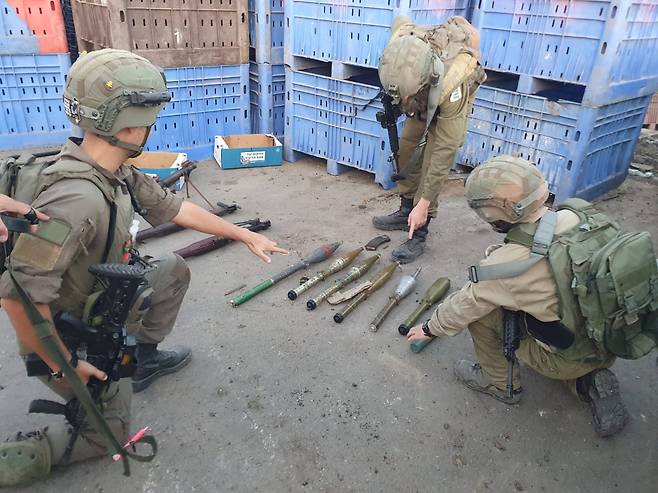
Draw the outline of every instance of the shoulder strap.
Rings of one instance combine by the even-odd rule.
[[[469,269],[469,279],[474,283],[481,281],[500,279],[504,279],[516,277],[526,272],[537,263],[547,256],[553,239],[557,222],[557,213],[553,211],[547,211],[541,219],[533,238],[530,255],[528,259],[524,260],[484,266],[471,266]]]
[[[113,454],[118,454],[123,458],[124,475],[130,475],[130,470],[127,458],[127,451],[123,449],[108,424],[95,404],[85,385],[71,366],[68,360],[59,348],[54,336],[51,323],[42,316],[30,298],[15,278],[10,264],[9,274],[21,302],[31,323],[49,356],[57,363],[84,409],[91,424],[96,430],[104,436],[107,446],[112,450]]]

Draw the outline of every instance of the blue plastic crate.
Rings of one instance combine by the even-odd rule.
[[[252,54],[250,59],[258,63],[269,63],[273,65],[280,65],[284,63],[284,0],[249,0],[248,4],[249,14],[249,41]]]
[[[470,0],[409,0],[409,9],[407,14],[415,23],[426,25],[435,25],[444,22],[448,17],[456,15],[462,16],[466,18],[470,18]]]
[[[469,128],[464,145],[459,151],[456,162],[473,168],[492,156],[503,154],[517,154],[535,163],[549,182],[549,187],[558,202],[571,197],[579,197],[590,200],[618,186],[626,177],[651,96],[643,96],[599,107],[590,107],[564,100],[551,101],[544,97],[524,94],[483,85],[477,92],[469,122]]]
[[[482,59],[485,68],[537,78],[566,82],[585,86],[583,103],[594,106],[652,93],[658,90],[658,0],[527,0],[521,1],[479,0],[474,7],[472,23],[480,30]],[[533,93],[532,81],[522,81],[521,92]]]
[[[382,109],[380,101],[372,99],[379,94],[380,88],[373,82],[368,84],[334,79],[313,73],[293,71],[286,69],[286,120],[284,149],[286,160],[293,161],[295,157],[293,151],[327,159],[329,172],[338,171],[342,165],[366,171],[375,175],[375,181],[388,189],[394,185],[390,179],[392,167],[389,161],[390,151],[387,133],[376,120],[375,114]]]
[[[43,146],[63,143],[71,132],[71,126],[64,112],[62,97],[66,78],[70,65],[69,54],[49,54],[47,55],[0,55],[0,100],[1,104],[0,129],[0,149],[15,149],[33,146]]]
[[[469,0],[350,0],[339,2],[332,0],[291,0],[286,3],[286,64],[293,66],[289,57],[297,56],[325,61],[336,61],[358,66],[376,68],[380,56],[390,37],[390,27],[395,16],[400,15],[408,15],[417,22],[439,24],[452,15],[465,15],[469,4]]]
[[[39,43],[37,38],[28,27],[27,22],[20,18],[15,8],[8,4],[6,0],[0,0],[0,54],[12,54],[39,53]]]
[[[283,137],[285,124],[284,118],[285,110],[285,65],[275,65],[251,63],[250,68],[251,133],[272,134],[278,137]]]
[[[0,0],[0,54],[61,54],[69,52],[62,14],[62,8],[60,1],[46,0]]]
[[[186,152],[189,159],[206,159],[212,156],[215,135],[250,133],[249,74],[249,64],[234,65],[169,68],[165,69],[166,82],[173,99],[164,108],[154,125],[146,147],[150,151],[169,151]]]

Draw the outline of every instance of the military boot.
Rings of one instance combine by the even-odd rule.
[[[24,434],[18,433],[14,441],[10,441],[0,444],[0,488],[28,484],[49,475],[51,468],[51,451],[49,441],[43,433],[39,432]]]
[[[176,346],[167,351],[162,351],[157,349],[157,344],[143,344],[139,343],[137,347],[137,368],[132,378],[132,386],[135,393],[140,392],[145,389],[154,381],[158,378],[167,374],[176,372],[185,366],[190,362],[192,355],[191,349],[185,346]]]
[[[412,239],[406,241],[392,252],[393,259],[401,264],[406,264],[414,261],[424,253],[425,243],[428,232],[428,228],[431,218],[428,218],[427,223],[422,227],[414,231]]]
[[[499,388],[490,383],[488,378],[484,373],[479,363],[466,360],[459,360],[455,365],[453,370],[456,379],[472,390],[486,394],[504,403],[512,405],[520,402],[522,391],[520,387],[513,391],[513,397],[510,399],[507,394],[507,391]]]
[[[408,199],[401,196],[401,202],[400,207],[397,211],[385,216],[375,216],[372,221],[375,228],[388,231],[395,230],[408,230],[407,220],[409,215],[413,208],[413,199]]]
[[[622,430],[629,421],[629,414],[621,398],[619,390],[619,384],[613,372],[607,369],[596,370],[576,380],[576,387],[579,395],[584,401],[588,402],[591,410],[593,427],[598,436],[603,437],[611,436]]]

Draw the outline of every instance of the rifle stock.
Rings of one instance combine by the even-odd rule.
[[[189,160],[182,163],[181,168],[167,177],[163,179],[158,180],[158,182],[163,189],[168,188],[172,186],[183,176],[188,177],[197,167],[197,163]]]

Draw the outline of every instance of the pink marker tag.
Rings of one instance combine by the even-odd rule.
[[[146,433],[150,431],[150,427],[147,426],[137,431],[135,435],[123,446],[123,449],[127,449],[131,446],[139,441]],[[121,460],[122,455],[118,453],[113,455],[113,461],[117,461]]]

